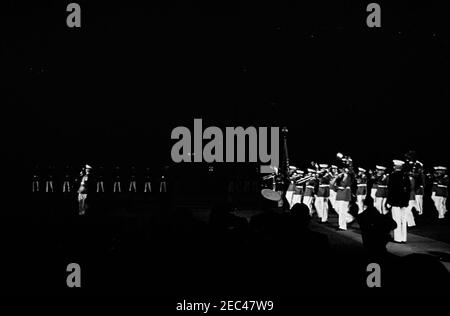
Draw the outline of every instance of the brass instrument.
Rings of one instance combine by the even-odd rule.
[[[304,183],[315,178],[314,176],[307,176],[305,177],[304,177],[300,179],[295,181],[295,184],[298,184],[296,185]]]

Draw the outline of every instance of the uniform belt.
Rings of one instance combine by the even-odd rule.
[[[319,187],[328,187],[331,185],[327,184],[323,184],[319,185]]]
[[[376,187],[383,188],[387,188],[387,185],[379,185]]]
[[[442,187],[447,188],[447,185],[438,185],[438,187]]]
[[[357,186],[367,186],[367,184],[357,184]]]
[[[337,188],[343,190],[346,189],[350,189],[349,185],[348,187],[339,187]]]
[[[306,188],[314,188],[314,186],[307,185]]]

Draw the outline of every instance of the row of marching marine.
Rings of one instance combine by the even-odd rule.
[[[362,213],[366,207],[364,202],[369,195],[373,199],[375,208],[383,215],[390,212],[397,226],[394,232],[394,241],[401,242],[406,242],[407,234],[407,227],[411,227],[416,225],[413,212],[414,208],[419,216],[423,214],[423,203],[426,183],[432,185],[431,196],[438,214],[438,219],[443,219],[447,211],[446,204],[448,193],[448,181],[447,168],[442,166],[433,167],[433,173],[425,174],[423,164],[418,160],[411,161],[393,160],[390,174],[386,166],[377,165],[374,170],[367,170],[361,167],[354,168],[352,158],[338,153],[339,163],[334,165],[311,163],[312,168],[308,168],[307,173],[295,167],[291,167],[290,174],[291,183],[285,197],[292,208],[294,204],[302,202],[308,206],[311,216],[316,212],[321,223],[328,222],[328,214],[330,207],[338,214],[339,230],[347,230],[347,225],[354,220],[354,215]],[[349,211],[357,208],[358,212]]]

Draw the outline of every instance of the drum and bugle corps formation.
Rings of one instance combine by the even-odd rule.
[[[266,184],[261,193],[266,199],[288,203],[290,208],[297,203],[303,203],[309,207],[311,217],[315,212],[321,222],[327,222],[330,206],[338,215],[339,230],[347,230],[347,225],[354,220],[355,212],[349,212],[352,207],[357,208],[359,214],[365,211],[365,199],[370,196],[373,200],[375,208],[382,214],[390,213],[397,226],[394,232],[394,241],[401,243],[407,242],[407,227],[416,226],[413,209],[415,209],[419,217],[423,212],[423,206],[425,187],[431,186],[431,198],[434,203],[437,218],[444,219],[447,210],[446,203],[448,192],[448,183],[447,166],[434,166],[431,173],[425,173],[424,165],[413,157],[411,153],[406,154],[404,160],[392,160],[392,166],[377,165],[371,170],[360,167],[354,167],[352,157],[338,153],[336,165],[311,163],[311,167],[304,171],[294,166],[289,166],[289,186],[286,193],[279,189],[277,183],[279,170],[275,167],[273,174],[263,177]]]

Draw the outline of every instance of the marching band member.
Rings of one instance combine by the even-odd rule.
[[[70,167],[68,166],[66,166],[64,175],[63,188],[63,192],[66,193],[70,193],[71,189],[71,176]]]
[[[78,191],[79,211],[79,215],[83,215],[85,214],[87,209],[88,209],[88,205],[86,202],[87,196],[89,192],[89,185],[90,181],[89,176],[91,172],[92,168],[91,166],[87,165],[85,167],[85,173],[82,178],[80,184],[79,190]]]
[[[409,201],[411,184],[410,183],[409,176],[403,172],[403,168],[404,162],[400,160],[393,160],[394,166],[394,170],[389,179],[386,204],[388,208],[391,208],[392,218],[396,222],[397,226],[394,231],[394,241],[400,243],[405,243],[407,240],[407,232],[406,211]]]
[[[438,218],[443,219],[447,210],[446,206],[446,202],[448,194],[448,176],[446,173],[447,168],[442,166],[433,167],[436,175],[433,184],[432,199],[438,212]]]
[[[289,172],[291,177],[289,181],[290,181],[288,188],[286,192],[286,200],[287,200],[289,205],[289,209],[294,205],[293,202],[293,196],[295,188],[295,184],[293,179],[292,178],[296,176],[297,176],[297,171],[296,173],[297,168],[293,166],[289,166]]]
[[[121,191],[121,187],[120,172],[120,168],[117,166],[116,165],[114,177],[113,190],[114,193],[118,192],[119,194]]]
[[[292,205],[294,205],[298,203],[301,203],[302,201],[304,190],[304,185],[303,183],[299,183],[298,179],[297,181],[295,181],[294,191],[292,199]],[[304,171],[298,169],[297,174],[300,177],[298,178],[302,178],[304,174]]]
[[[349,213],[349,204],[351,200],[351,195],[352,177],[349,167],[344,167],[341,172],[336,179],[337,190],[336,201],[336,207],[338,214],[339,230],[347,230],[347,223],[349,223],[354,219]]]
[[[369,172],[371,175],[370,179],[371,181],[371,186],[370,195],[372,198],[374,202],[374,207],[375,205],[375,196],[377,189],[377,179],[378,169],[376,169],[380,166],[376,166],[375,170],[374,171],[370,170]]]
[[[328,216],[328,201],[330,194],[330,188],[331,174],[327,172],[326,168],[328,168],[328,164],[320,164],[319,167],[321,168],[320,173],[318,180],[318,185],[317,196],[315,200],[315,206],[318,216],[321,220],[321,222],[327,222]]]
[[[54,171],[52,166],[51,165],[48,169],[48,171],[45,183],[45,187],[46,193],[53,192],[54,192],[53,181],[53,177]]]
[[[104,171],[103,167],[99,167],[97,170],[96,175],[96,180],[97,178],[96,185],[96,191],[97,193],[101,192],[103,193],[105,192],[104,187]]]
[[[335,203],[336,199],[337,189],[334,181],[332,180],[335,180],[338,174],[338,169],[336,165],[332,165],[331,168],[330,190],[330,194],[329,199],[331,205],[334,210],[336,211]]]
[[[166,179],[164,175],[161,176],[160,185],[160,192],[163,193],[167,192],[167,188]]]
[[[366,174],[366,170],[360,167],[358,167],[358,174],[356,178],[357,184],[357,189],[356,193],[358,209],[358,214],[362,213],[364,209],[364,200],[367,195],[367,184],[368,180]]]
[[[316,177],[315,179],[316,171],[316,170],[309,168],[308,169],[308,176],[312,178],[306,182],[305,187],[305,189],[303,199],[303,203],[308,206],[311,216],[313,213],[312,207],[313,205],[313,200],[315,195]]]
[[[388,178],[388,175],[385,173],[386,167],[382,166],[377,166],[377,175],[376,182],[375,203],[374,205],[378,210],[381,214],[386,214],[387,212],[385,205],[387,196]]]
[[[414,217],[412,210],[414,208],[418,209],[417,208],[416,198],[415,193],[416,190],[415,185],[415,181],[413,171],[410,171],[408,175],[411,184],[410,191],[410,195],[409,199],[408,206],[405,211],[406,213],[406,222],[408,227],[411,227],[415,226],[415,222]]]
[[[416,208],[418,212],[419,216],[423,214],[423,200],[425,181],[425,177],[423,169],[423,165],[421,162],[417,161],[416,163],[417,167],[415,178],[415,190],[416,204]]]
[[[127,191],[136,193],[137,192],[136,185],[136,171],[134,166],[131,167],[130,177],[129,190]]]
[[[145,170],[144,177],[144,193],[150,192],[149,193],[153,192],[152,191],[151,180],[151,175],[150,168],[147,167]]]
[[[32,192],[34,193],[39,192],[40,189],[39,184],[39,173],[36,167],[35,169],[32,176]]]

